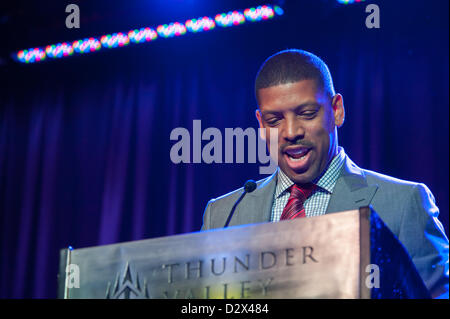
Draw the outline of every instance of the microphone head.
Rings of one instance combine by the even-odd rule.
[[[245,192],[250,193],[254,191],[256,189],[257,185],[255,181],[253,180],[249,180],[245,183],[244,188]]]

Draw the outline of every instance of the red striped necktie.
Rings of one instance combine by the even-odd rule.
[[[295,184],[290,187],[290,196],[286,205],[282,213],[280,220],[285,220],[306,217],[305,212],[304,203],[306,200],[313,192],[317,186],[311,183],[300,185]]]

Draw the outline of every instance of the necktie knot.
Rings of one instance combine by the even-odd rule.
[[[307,183],[309,184],[305,184],[299,185],[295,184],[290,187],[290,196],[281,216],[281,220],[298,218],[301,217],[306,217],[305,212],[304,203],[309,196],[313,193],[317,186],[311,183]]]
[[[300,186],[301,185],[294,184],[290,187],[291,197],[294,197],[302,200],[303,202],[312,194],[316,187],[316,185],[312,183],[307,183],[309,184],[304,184]]]

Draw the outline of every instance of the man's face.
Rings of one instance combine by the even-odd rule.
[[[323,91],[317,89],[314,80],[303,80],[295,83],[283,84],[258,90],[259,102],[259,109],[255,112],[260,126],[266,129],[266,140],[269,145],[269,128],[278,128],[278,166],[293,182],[301,184],[310,182],[317,178],[324,170],[337,151],[337,128],[343,124],[344,118],[344,112],[342,96],[338,94],[331,99],[325,95]]]

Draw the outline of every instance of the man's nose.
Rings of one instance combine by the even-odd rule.
[[[305,133],[304,129],[300,122],[293,116],[291,117],[286,119],[286,125],[284,131],[284,136],[285,140],[292,142],[294,142],[299,139],[303,138]]]

